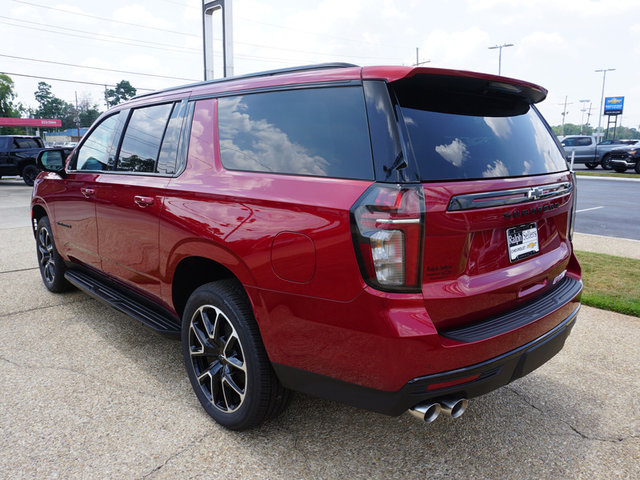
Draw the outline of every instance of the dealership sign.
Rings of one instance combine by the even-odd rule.
[[[0,126],[32,127],[62,127],[61,119],[35,119],[31,118],[27,119],[20,118],[0,117]]]
[[[604,107],[604,115],[621,115],[623,111],[624,97],[620,96],[621,97],[606,97]]]

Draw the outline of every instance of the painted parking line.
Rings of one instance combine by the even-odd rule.
[[[576,213],[580,213],[583,212],[596,210],[604,208],[603,206],[597,206],[599,207],[595,207],[584,209],[576,210]]]

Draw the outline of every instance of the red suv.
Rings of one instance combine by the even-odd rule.
[[[214,420],[231,429],[246,429],[275,416],[285,407],[291,389],[391,415],[408,410],[430,422],[442,411],[455,417],[463,413],[469,398],[484,394],[534,370],[560,351],[575,321],[582,287],[580,269],[571,245],[576,184],[558,143],[534,104],[546,98],[544,88],[513,79],[463,71],[402,67],[362,67],[344,64],[324,64],[199,83],[140,96],[103,114],[64,163],[62,150],[43,151],[31,206],[40,270],[47,289],[58,293],[73,285],[160,332],[181,334],[186,369],[198,399]]]

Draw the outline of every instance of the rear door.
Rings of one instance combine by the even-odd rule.
[[[486,81],[432,81],[413,78],[410,82],[399,81],[392,85],[392,94],[397,96],[401,118],[401,128],[409,155],[415,163],[425,192],[426,214],[422,291],[428,313],[438,328],[458,327],[518,306],[549,290],[561,279],[569,261],[571,249],[568,237],[568,225],[573,185],[564,157],[544,120],[523,94],[513,95],[504,86],[493,92]]]

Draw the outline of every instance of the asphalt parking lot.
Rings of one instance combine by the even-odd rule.
[[[0,210],[0,308],[0,477],[7,478],[380,478],[638,478],[640,461],[640,319],[584,307],[563,351],[538,370],[504,388],[470,402],[468,411],[458,420],[443,418],[425,426],[407,414],[392,418],[297,394],[282,416],[259,429],[243,433],[228,432],[208,418],[192,392],[182,364],[179,342],[156,335],[136,322],[81,293],[51,294],[42,285],[35,261],[35,245],[28,225],[5,215],[14,210],[28,212],[26,206],[14,199],[11,207]],[[0,205],[10,203],[10,192],[0,183]]]

